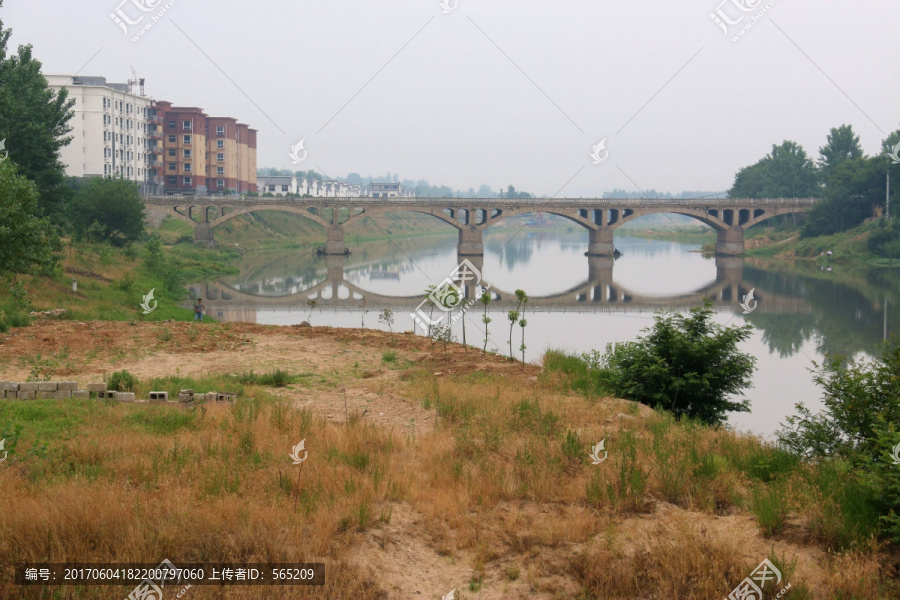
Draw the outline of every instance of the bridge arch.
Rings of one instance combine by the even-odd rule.
[[[345,226],[368,217],[379,214],[386,214],[404,212],[409,212],[427,215],[438,219],[452,226],[459,231],[466,226],[456,219],[444,213],[443,210],[418,208],[414,206],[407,207],[403,206],[397,206],[395,207],[365,207],[362,211],[355,214],[351,214],[348,219],[339,224]]]
[[[327,228],[332,225],[316,214],[309,210],[317,207],[301,206],[282,205],[264,206],[241,207],[237,208],[233,207],[226,207],[233,209],[209,222],[209,227],[215,227],[224,223],[238,216],[252,212],[273,211],[280,211],[303,216]]]

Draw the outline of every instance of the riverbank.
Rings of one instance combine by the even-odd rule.
[[[678,423],[643,406],[609,398],[589,398],[575,392],[569,375],[450,345],[446,349],[421,337],[367,330],[226,324],[70,322],[41,321],[3,336],[0,379],[67,379],[87,385],[124,369],[134,375],[139,398],[153,389],[234,392],[240,397],[234,405],[210,403],[198,409],[92,400],[0,401],[1,422],[15,434],[14,452],[0,468],[0,551],[12,562],[142,562],[167,557],[175,564],[206,561],[325,562],[327,587],[292,590],[297,598],[437,598],[456,588],[463,598],[673,597],[691,599],[727,596],[765,557],[773,560],[798,598],[852,597],[875,600],[898,593],[890,579],[891,558],[866,541],[835,554],[826,550],[851,531],[850,510],[834,493],[848,484],[839,473],[820,473],[756,439],[706,427]],[[310,455],[299,478],[288,454],[301,439]],[[110,598],[110,588],[88,587],[78,592],[81,598]],[[587,451],[600,440],[606,440],[601,464],[591,464]],[[219,589],[196,587],[197,598],[221,597]],[[223,597],[251,597],[239,586]],[[261,378],[279,369],[282,377]],[[112,594],[128,595],[124,585]]]

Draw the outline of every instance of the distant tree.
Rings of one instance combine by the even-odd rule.
[[[827,138],[827,144],[819,149],[820,157],[818,161],[822,176],[825,180],[833,174],[838,166],[845,161],[862,158],[863,154],[859,136],[855,135],[851,125],[844,125],[831,129]]]
[[[776,198],[793,198],[816,197],[819,193],[819,175],[815,165],[800,144],[790,141],[785,141],[780,146],[773,145],[772,152],[767,156],[768,160],[765,168],[763,193],[765,197]]]
[[[874,215],[874,207],[883,205],[885,193],[885,158],[881,157],[872,158],[865,157],[842,161],[828,178],[822,201],[816,205],[810,213],[802,230],[802,236],[807,237],[829,235],[855,227]]]
[[[517,191],[513,185],[509,185],[505,194],[502,194],[502,197],[511,198],[531,198],[532,196],[530,193]]]
[[[729,198],[764,198],[763,192],[765,185],[765,176],[767,163],[765,158],[755,164],[740,169],[736,175],[734,183],[728,194]]]
[[[50,89],[41,72],[41,63],[33,58],[31,45],[19,46],[17,54],[9,55],[8,43],[12,30],[4,28],[0,19],[0,140],[5,140],[5,147],[10,156],[19,166],[21,174],[36,184],[40,195],[39,204],[43,211],[58,221],[71,194],[65,180],[65,165],[60,161],[59,150],[71,142],[69,121],[73,115],[74,100],[69,100],[65,89],[58,93]]]
[[[755,369],[755,358],[739,350],[738,344],[749,339],[753,329],[751,325],[736,327],[721,326],[714,322],[711,305],[708,301],[704,306],[691,309],[689,316],[673,313],[658,314],[646,337],[639,337],[637,341],[607,346],[606,352],[600,359],[602,384],[618,396],[670,411],[675,415],[697,419],[708,424],[722,424],[728,411],[749,412],[749,402],[728,400],[730,396],[739,394],[751,384],[751,376]]]
[[[99,234],[103,237],[117,243],[124,243],[138,238],[144,232],[144,207],[139,194],[137,184],[122,178],[114,179],[96,177],[88,180],[76,195],[71,204],[71,219],[77,235],[84,236],[95,222],[100,225]]]
[[[47,218],[39,218],[39,193],[36,185],[25,177],[17,174],[18,168],[10,159],[0,163],[0,274],[11,276],[34,273],[51,267],[55,261],[54,252],[60,248],[59,241]]]

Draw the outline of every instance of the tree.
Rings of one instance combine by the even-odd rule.
[[[765,170],[767,165],[765,158],[755,164],[740,169],[736,175],[734,183],[728,194],[729,198],[764,198],[763,191],[765,183]]]
[[[741,169],[736,175],[734,184],[727,194],[732,198],[798,198],[815,197],[819,195],[819,174],[815,165],[800,145],[791,141],[785,141],[780,145],[773,145],[772,151],[755,164]]]
[[[773,145],[771,153],[767,156],[768,160],[765,169],[763,192],[764,197],[775,198],[799,198],[816,197],[819,193],[819,175],[815,165],[800,145],[791,141],[784,141],[780,146]]]
[[[121,178],[113,179],[96,177],[87,181],[71,202],[71,220],[78,235],[84,235],[93,224],[97,223],[101,226],[100,235],[115,242],[123,242],[136,239],[144,232],[144,208],[136,183]]]
[[[70,194],[65,177],[65,165],[60,161],[59,151],[71,141],[69,121],[73,115],[74,100],[69,100],[65,89],[57,93],[49,88],[41,72],[41,63],[33,58],[31,45],[19,46],[17,54],[9,56],[7,45],[12,32],[4,27],[0,19],[0,140],[6,140],[5,145],[10,156],[18,164],[22,174],[37,185],[39,192],[39,205],[43,211],[57,219],[61,216]]]
[[[0,163],[0,274],[6,275],[29,274],[48,269],[55,263],[54,252],[60,249],[60,244],[47,219],[39,217],[39,195],[36,185],[24,177],[17,174],[17,168],[10,159]]]
[[[874,215],[874,207],[883,205],[885,194],[885,159],[881,157],[874,158],[865,157],[843,161],[838,165],[828,179],[824,192],[822,202],[813,207],[802,229],[802,236],[809,237],[829,235],[855,227]]]
[[[819,148],[820,157],[818,162],[823,178],[827,180],[839,165],[846,161],[862,158],[863,154],[859,136],[855,135],[851,125],[845,125],[831,129],[827,138],[827,145]]]
[[[707,424],[720,425],[729,411],[749,412],[749,401],[733,401],[728,399],[750,385],[756,359],[740,351],[737,345],[750,337],[753,327],[749,325],[734,327],[721,326],[712,321],[713,311],[708,301],[704,306],[691,309],[689,316],[672,313],[658,313],[646,337],[639,337],[637,341],[608,346],[600,360],[602,385],[621,397],[640,402],[652,407],[671,411],[674,415],[698,419]]]

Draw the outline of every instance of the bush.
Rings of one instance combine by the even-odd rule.
[[[708,302],[704,306],[691,309],[689,316],[670,313],[658,314],[648,335],[632,342],[608,346],[600,362],[598,374],[601,385],[620,397],[640,402],[655,408],[668,410],[679,417],[685,416],[713,425],[722,424],[728,411],[749,411],[749,401],[732,401],[727,398],[751,384],[750,377],[755,369],[755,358],[738,350],[737,344],[749,338],[753,326],[723,327],[712,322],[712,305]]]
[[[137,239],[144,232],[144,207],[140,197],[137,185],[120,177],[116,179],[99,177],[95,177],[88,180],[72,200],[70,210],[71,220],[77,234],[82,237],[101,237],[118,246],[122,246],[129,241]]]
[[[878,256],[886,258],[896,258],[900,259],[900,220],[895,220],[888,222],[881,220],[878,224],[878,228],[871,234],[867,242],[868,251]]]
[[[108,384],[108,388],[113,391],[132,392],[136,391],[138,384],[136,377],[126,370],[122,370],[113,373],[110,378]]]

